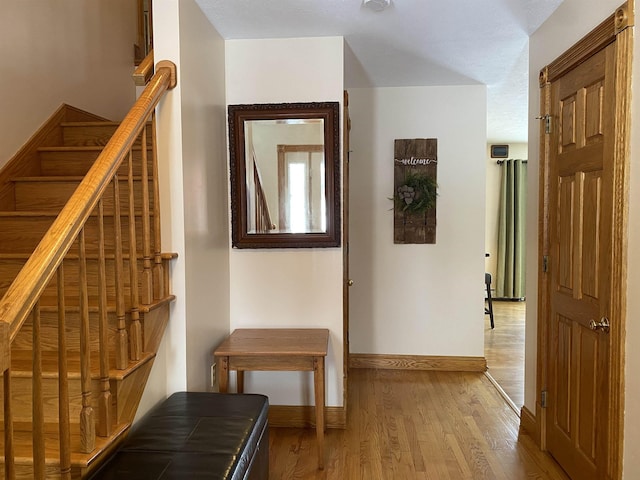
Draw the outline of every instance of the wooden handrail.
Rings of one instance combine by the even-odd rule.
[[[140,86],[145,86],[153,74],[153,68],[154,54],[153,50],[151,50],[136,69],[132,75],[135,85]]]
[[[157,64],[155,74],[98,158],[36,248],[3,297],[0,301],[0,338],[1,344],[0,359],[3,370],[8,368],[10,346],[50,280],[55,274],[57,269],[133,145],[139,133],[166,90],[171,89],[176,85],[176,67],[172,62],[162,61]]]
[[[272,222],[265,191],[263,187],[257,165],[254,159],[253,165],[254,167],[255,200],[255,226],[257,232],[262,233],[275,229],[275,227]]]

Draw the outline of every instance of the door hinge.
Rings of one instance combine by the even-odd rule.
[[[545,134],[549,134],[551,133],[552,123],[552,116],[548,114],[544,114],[546,115],[536,117],[536,119],[544,120],[544,128]]]
[[[544,255],[542,261],[542,267],[543,273],[547,273],[548,271],[548,261],[549,259],[548,255]]]
[[[547,408],[547,392],[546,390],[542,390],[540,395],[540,399],[541,407],[543,408]]]

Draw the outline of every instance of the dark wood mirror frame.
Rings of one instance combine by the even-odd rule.
[[[341,242],[340,206],[341,202],[340,191],[340,151],[339,102],[312,102],[306,103],[262,104],[244,105],[228,105],[232,227],[232,246],[238,248],[296,248],[339,247]],[[294,119],[322,119],[324,123],[324,142],[326,218],[326,232],[298,233],[276,232],[254,233],[248,231],[247,206],[247,179],[245,149],[245,122],[255,120],[290,120]]]

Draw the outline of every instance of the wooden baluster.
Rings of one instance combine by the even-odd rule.
[[[141,136],[142,150],[142,169],[141,173],[142,179],[142,217],[143,239],[143,262],[142,283],[141,300],[143,304],[150,304],[153,299],[153,282],[152,263],[150,221],[149,188],[148,162],[147,147],[147,128],[145,123]]]
[[[59,379],[58,383],[59,409],[59,436],[60,458],[60,476],[61,480],[71,480],[71,464],[69,397],[67,357],[66,318],[65,290],[64,271],[64,264],[61,263],[57,271],[58,335],[58,363]]]
[[[154,268],[153,273],[154,299],[159,299],[164,298],[167,294],[168,282],[165,282],[165,278],[163,262],[161,252],[161,236],[160,213],[159,186],[159,171],[157,158],[156,125],[155,114],[152,114],[152,163],[153,197],[154,233]]]
[[[81,374],[82,408],[80,416],[80,435],[81,451],[84,453],[89,453],[93,451],[95,447],[95,424],[94,413],[91,403],[91,379],[90,356],[90,341],[88,297],[86,261],[86,256],[85,233],[83,228],[80,232],[78,237],[79,245],[79,278],[80,294],[79,298],[80,306],[80,360]]]
[[[4,398],[4,452],[5,460],[4,467],[6,480],[15,480],[15,455],[14,446],[13,423],[11,400],[11,369],[9,368],[3,372]]]
[[[33,359],[32,382],[32,421],[33,437],[32,441],[33,455],[33,471],[35,479],[44,479],[45,475],[45,451],[44,418],[43,389],[42,380],[42,356],[41,333],[40,311],[39,300],[33,308],[32,321],[32,353]]]
[[[163,268],[163,275],[164,279],[163,281],[163,285],[167,287],[167,292],[166,290],[165,295],[169,295],[168,288],[168,287],[170,284],[170,272],[169,268]]]
[[[139,291],[137,261],[137,242],[135,220],[135,204],[133,178],[133,155],[131,151],[129,154],[129,169],[128,173],[129,199],[129,255],[130,277],[130,287],[131,307],[130,314],[131,318],[130,333],[130,359],[135,361],[140,360],[142,351],[142,334],[139,316]]]
[[[124,266],[123,261],[120,195],[118,175],[115,175],[113,179],[114,203],[114,223],[115,279],[116,301],[116,321],[117,325],[116,344],[116,368],[120,370],[126,369],[128,365],[128,334],[126,328],[124,290],[124,278],[123,274]]]
[[[107,311],[107,289],[105,259],[104,214],[103,200],[101,199],[98,204],[98,279],[99,311],[99,341],[100,363],[100,396],[98,400],[98,414],[97,435],[104,437],[110,435],[112,422],[111,409],[111,400],[109,368],[108,324]]]

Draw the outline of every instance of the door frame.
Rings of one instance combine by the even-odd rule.
[[[624,376],[627,276],[628,204],[628,178],[630,138],[630,119],[632,51],[634,16],[633,0],[629,0],[622,5],[608,18],[540,72],[540,110],[541,114],[540,145],[538,226],[538,297],[536,397],[535,417],[536,422],[534,435],[542,450],[546,450],[546,409],[542,406],[543,392],[547,390],[550,299],[550,275],[544,271],[545,259],[550,253],[549,199],[550,189],[550,163],[551,134],[545,134],[545,122],[549,119],[554,124],[558,119],[549,118],[552,82],[591,56],[612,43],[616,42],[615,65],[616,98],[613,149],[613,173],[615,189],[613,193],[611,271],[612,282],[610,318],[616,318],[615,325],[611,330],[609,395],[610,407],[608,470],[610,478],[620,479],[622,474],[622,454],[624,434]]]
[[[347,421],[348,385],[350,347],[349,334],[350,329],[349,312],[350,299],[349,290],[353,283],[350,278],[349,267],[349,171],[350,137],[351,123],[349,111],[349,98],[347,90],[343,91],[343,137],[342,168],[343,194],[342,205],[343,209],[342,213],[343,225],[342,231],[343,235],[343,336],[343,403],[345,415],[345,426]]]

